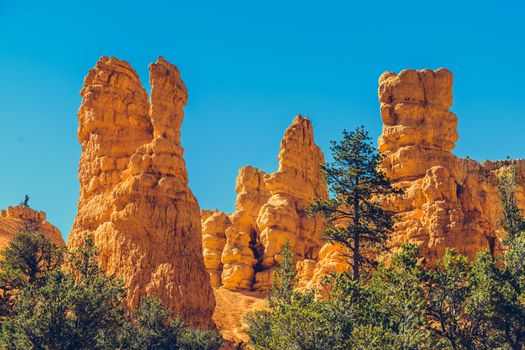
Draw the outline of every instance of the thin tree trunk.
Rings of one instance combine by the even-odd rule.
[[[356,230],[354,233],[354,238],[353,261],[353,276],[354,280],[359,280],[359,266],[360,262],[359,249],[360,240],[359,233],[357,229],[359,221],[359,198],[357,194],[354,197],[354,226]]]

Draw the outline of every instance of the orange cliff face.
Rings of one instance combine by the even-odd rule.
[[[46,221],[46,213],[41,211],[37,211],[27,206],[20,205],[18,206],[11,206],[4,210],[0,210],[0,251],[8,245],[10,241],[18,232],[25,231],[36,231],[45,234],[52,242],[58,246],[63,246],[65,245],[60,232],[55,226]]]
[[[505,166],[512,164],[518,168],[517,199],[521,208],[525,208],[525,160],[486,162],[480,164],[472,160],[459,158],[451,153],[458,138],[456,117],[449,109],[452,104],[453,74],[446,69],[426,70],[405,70],[397,74],[389,72],[383,74],[379,80],[379,96],[381,115],[383,122],[383,132],[379,140],[379,151],[385,155],[383,168],[387,176],[398,186],[406,190],[402,198],[391,199],[385,206],[399,214],[392,241],[394,249],[407,242],[416,242],[421,246],[422,252],[431,262],[442,257],[447,247],[452,247],[471,258],[484,248],[497,254],[501,247],[500,240],[504,234],[499,225],[502,213],[497,187],[499,174]]]
[[[281,143],[279,157],[279,166],[277,172],[269,174],[249,166],[240,169],[236,184],[237,198],[234,213],[228,216],[219,212],[211,215],[209,211],[203,211],[202,218],[204,227],[215,227],[214,236],[226,238],[225,242],[218,245],[205,235],[203,241],[206,256],[213,254],[214,264],[207,265],[215,287],[222,286],[228,289],[237,290],[251,289],[260,290],[267,290],[271,288],[274,268],[279,264],[281,258],[280,254],[287,240],[298,262],[307,259],[316,260],[323,243],[321,238],[322,228],[320,219],[307,217],[307,207],[315,197],[327,197],[327,189],[319,167],[324,161],[323,153],[314,142],[312,125],[309,119],[298,115],[285,133]],[[221,264],[216,261],[222,246]]]
[[[215,301],[203,260],[199,206],[188,185],[188,178],[180,142],[180,129],[184,116],[183,109],[187,100],[187,91],[177,68],[160,57],[156,63],[150,65],[151,101],[129,63],[113,58],[102,57],[87,75],[81,92],[82,102],[78,115],[79,122],[78,137],[82,147],[79,169],[79,178],[81,187],[77,215],[67,245],[73,248],[79,245],[87,235],[92,235],[100,255],[100,263],[108,273],[123,279],[128,292],[128,306],[136,307],[143,296],[157,295],[169,309],[178,313],[193,326],[213,327],[212,315]]]

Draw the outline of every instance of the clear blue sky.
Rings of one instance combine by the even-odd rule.
[[[235,178],[239,167],[249,164],[270,172],[276,169],[280,138],[296,113],[306,114],[312,119],[317,142],[327,154],[329,140],[338,139],[342,130],[364,124],[376,139],[381,127],[376,94],[377,80],[383,71],[392,70],[448,67],[455,75],[453,111],[458,114],[460,139],[454,153],[479,160],[524,157],[525,97],[525,8],[520,1],[340,1],[164,1],[0,1],[0,209],[18,203],[25,193],[31,194],[33,207],[47,212],[49,220],[67,236],[76,213],[79,188],[77,170],[80,149],[76,136],[78,110],[83,77],[101,55],[114,56],[129,61],[147,85],[147,65],[161,55],[179,67],[189,90],[189,102],[182,131],[190,184],[202,207],[232,211],[235,198]]]

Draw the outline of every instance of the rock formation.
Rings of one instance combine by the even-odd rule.
[[[46,221],[46,213],[41,211],[37,211],[27,206],[21,205],[17,206],[11,206],[4,210],[0,210],[0,251],[8,245],[10,240],[20,231],[36,231],[45,234],[54,243],[58,246],[63,246],[65,245],[60,232],[56,227]]]
[[[385,205],[399,214],[392,243],[395,248],[406,242],[416,242],[421,245],[423,253],[431,262],[441,257],[447,247],[454,247],[461,253],[473,258],[479,250],[486,249],[498,253],[502,233],[499,223],[502,213],[497,191],[498,175],[502,168],[511,164],[518,168],[517,193],[518,203],[525,209],[525,161],[485,162],[481,164],[469,159],[461,159],[451,153],[458,138],[456,130],[457,118],[449,109],[452,104],[453,73],[445,69],[433,70],[426,69],[421,71],[405,70],[398,74],[387,72],[379,78],[379,96],[381,116],[383,121],[383,133],[379,140],[379,150],[386,156],[382,167],[389,178],[406,192],[402,198],[392,199]]]
[[[226,243],[226,237],[225,233],[227,228],[231,226],[231,220],[227,215],[217,210],[214,211],[206,210],[201,211],[202,227],[202,238],[204,263],[210,275],[210,279],[212,287],[217,287],[221,285],[222,264],[221,260],[222,256],[222,252]]]
[[[420,244],[422,254],[432,264],[444,255],[446,248],[451,247],[473,259],[479,251],[486,249],[497,255],[501,248],[501,239],[504,234],[499,225],[502,213],[497,187],[499,175],[505,167],[514,166],[518,169],[517,190],[517,203],[525,210],[525,160],[485,162],[481,164],[469,159],[461,159],[451,153],[459,136],[456,131],[457,118],[449,109],[452,104],[452,90],[453,76],[446,68],[434,71],[427,70],[405,70],[397,74],[388,72],[383,74],[379,80],[379,96],[381,116],[383,121],[383,132],[379,140],[379,151],[385,155],[382,168],[395,185],[405,190],[404,196],[388,198],[383,205],[399,214],[390,245],[395,250],[405,243],[411,242]],[[347,269],[344,248],[326,243],[321,250],[318,261],[306,260],[298,264],[298,289],[306,289],[318,285],[326,275],[332,272],[341,272]]]
[[[180,314],[190,324],[201,327],[213,327],[212,316],[215,303],[208,274],[203,263],[199,206],[188,186],[188,179],[180,143],[180,129],[183,119],[183,108],[187,100],[187,91],[177,68],[160,57],[156,63],[150,65],[151,101],[129,63],[113,58],[102,57],[87,75],[81,92],[82,102],[78,115],[79,121],[78,137],[82,147],[79,169],[79,178],[81,187],[77,215],[67,245],[77,247],[87,235],[92,235],[100,255],[100,263],[107,272],[122,278],[127,289],[129,306],[137,306],[141,297],[156,294],[171,310]]]
[[[286,130],[280,147],[278,171],[269,175],[250,166],[240,169],[236,185],[237,197],[235,211],[231,216],[231,225],[223,226],[226,239],[226,244],[222,253],[222,285],[229,289],[247,289],[266,290],[271,287],[273,270],[280,262],[280,254],[287,240],[298,262],[307,259],[316,259],[322,244],[321,234],[322,230],[320,219],[308,217],[306,211],[309,204],[315,197],[327,197],[327,190],[319,167],[324,161],[324,156],[319,148],[314,142],[312,125],[309,119],[298,115],[293,121],[292,125]],[[203,222],[209,222],[210,218],[207,213],[202,217]],[[214,275],[215,267],[208,270]]]
[[[319,288],[326,277],[333,273],[342,273],[350,270],[349,262],[349,255],[346,249],[339,244],[326,243],[322,247],[319,253],[318,261],[306,259],[297,263],[297,268],[296,289],[300,291],[309,290],[313,288]]]

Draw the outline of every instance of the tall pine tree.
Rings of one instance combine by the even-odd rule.
[[[365,265],[375,264],[373,255],[386,248],[386,242],[393,226],[393,212],[385,210],[381,207],[380,199],[386,196],[400,194],[400,190],[394,188],[383,172],[378,168],[383,159],[371,143],[371,139],[364,127],[358,127],[354,132],[343,131],[343,138],[339,143],[334,141],[331,147],[333,162],[321,165],[332,197],[328,199],[318,199],[310,206],[310,215],[320,213],[324,217],[326,225],[325,234],[327,241],[341,244],[348,250],[352,257],[350,263],[353,268],[353,279],[358,280],[360,276],[360,269]]]

